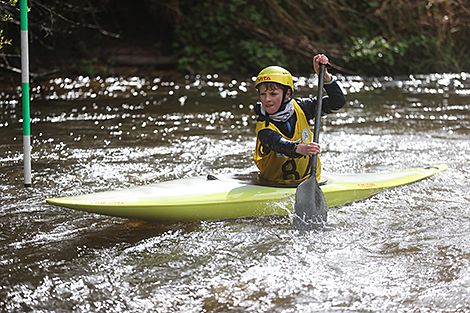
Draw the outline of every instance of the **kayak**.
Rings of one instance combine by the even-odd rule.
[[[287,215],[292,212],[296,190],[296,186],[269,186],[261,185],[254,180],[252,174],[224,174],[215,176],[211,175],[181,179],[125,189],[76,196],[46,199],[48,203],[62,207],[105,215],[159,222],[182,222],[202,220],[218,220],[270,215],[276,214]],[[367,198],[386,189],[411,183],[431,176],[448,168],[446,164],[390,172],[378,173],[350,174],[322,174],[322,181],[320,187],[324,193],[329,207],[336,206]]]

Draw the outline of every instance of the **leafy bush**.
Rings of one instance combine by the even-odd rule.
[[[353,43],[348,52],[344,54],[343,59],[349,68],[359,72],[382,73],[400,65],[399,59],[404,57],[406,50],[406,45],[402,43],[391,44],[385,40],[382,36],[376,36],[370,40],[355,37],[351,38]]]
[[[237,17],[240,12],[261,24],[265,23],[263,17],[249,1],[243,0],[232,0],[223,2],[211,1],[203,1],[189,8],[185,18],[178,24],[175,30],[175,36],[177,40],[174,44],[174,53],[178,60],[179,69],[187,70],[191,72],[199,70],[227,72],[234,71],[245,74],[255,72],[267,64],[280,64],[285,63],[287,58],[283,50],[276,46],[271,42],[264,43],[249,36]]]

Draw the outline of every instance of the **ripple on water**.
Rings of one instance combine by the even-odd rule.
[[[56,78],[33,90],[33,189],[22,189],[21,109],[18,104],[19,92],[0,93],[0,165],[0,198],[2,202],[0,223],[1,305],[8,311],[81,311],[174,312],[241,311],[245,312],[372,311],[465,311],[469,306],[469,195],[469,105],[466,97],[469,87],[467,72],[390,78],[336,77],[348,95],[346,108],[322,120],[322,162],[324,171],[347,173],[387,171],[447,162],[451,168],[429,179],[380,193],[365,200],[330,209],[328,228],[302,236],[291,230],[289,216],[163,225],[97,215],[49,206],[43,200],[51,196],[78,194],[121,188],[185,177],[251,169],[255,120],[253,109],[256,99],[252,79],[224,79],[215,74],[186,77],[179,82],[157,78],[121,77],[101,78]],[[305,96],[316,93],[316,77],[295,77],[296,95]]]

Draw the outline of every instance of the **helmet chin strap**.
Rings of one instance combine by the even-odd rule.
[[[277,112],[276,113],[281,111],[284,110],[287,104],[291,100],[290,98],[286,100],[287,90],[288,92],[289,88],[287,88],[283,90],[283,101],[280,106]]]

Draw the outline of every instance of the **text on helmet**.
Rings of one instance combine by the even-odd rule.
[[[258,80],[258,82],[271,81],[271,77],[269,76],[262,76],[264,77],[260,77],[256,80]]]

